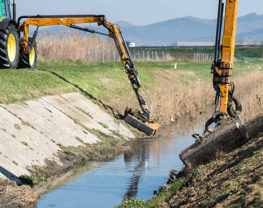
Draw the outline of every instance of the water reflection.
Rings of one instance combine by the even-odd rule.
[[[172,124],[167,126],[162,126],[160,133],[162,135],[174,135],[178,137],[191,135],[192,134],[198,132],[203,129],[208,117],[199,116],[198,118],[194,119],[193,120],[189,119],[180,120],[174,123],[170,123]]]
[[[137,164],[132,172],[132,176],[129,181],[130,184],[127,191],[124,196],[124,200],[125,199],[135,198],[138,192],[138,187],[140,179],[143,174],[145,170],[145,162],[149,156],[149,151],[147,151],[149,144],[142,142],[142,144],[137,147],[134,152],[125,153],[124,156],[124,160],[126,165],[126,169],[129,169],[129,167],[131,163],[131,161],[136,161],[139,163]]]
[[[151,157],[152,162],[158,166],[159,168],[160,166],[161,159],[160,148],[163,149],[168,149],[168,148],[175,139],[171,138],[148,138],[140,141],[138,145],[135,147],[134,151],[125,153],[124,155],[124,159],[126,166],[126,170],[130,169],[130,165],[134,163],[134,162],[138,164],[131,170],[132,175],[129,181],[129,185],[127,191],[124,196],[124,199],[136,198],[138,192],[140,180],[141,178],[145,173],[147,163]],[[161,146],[160,143],[160,139],[161,141]]]
[[[175,168],[179,169],[183,167],[183,165],[179,158],[179,153],[186,147],[193,143],[193,139],[190,137],[184,137],[182,138],[165,138],[141,139],[135,142],[133,150],[125,153],[113,161],[101,164],[101,166],[92,170],[88,171],[72,182],[68,183],[64,186],[49,193],[42,196],[38,203],[39,208],[52,206],[64,208],[69,207],[75,207],[79,208],[86,207],[113,207],[121,203],[123,199],[130,198],[137,198],[146,200],[153,197],[153,191],[157,189],[168,180],[170,170]]]

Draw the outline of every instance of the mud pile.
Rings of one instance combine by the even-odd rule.
[[[252,122],[246,126],[234,120],[230,121],[226,123],[213,133],[203,138],[199,137],[194,144],[184,150],[180,155],[181,160],[185,163],[185,172],[189,172],[190,170],[208,162],[214,160],[222,155],[222,154],[231,152],[232,150],[241,146],[246,143],[252,138],[256,136],[263,128],[263,119],[256,119]]]
[[[23,185],[21,186],[17,186],[15,182],[12,182],[8,180],[2,180],[1,178],[0,183],[0,207],[3,208],[31,208],[36,207],[37,201],[39,197],[39,196],[34,193],[31,188],[31,187]]]

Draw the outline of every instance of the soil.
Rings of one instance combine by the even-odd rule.
[[[39,198],[37,194],[35,194],[31,188],[31,187],[25,185],[19,186],[17,186],[15,182],[7,181],[9,180],[4,180],[0,179],[0,208],[31,208],[36,207],[36,203],[38,199]]]

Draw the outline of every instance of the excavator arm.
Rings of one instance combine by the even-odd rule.
[[[91,33],[96,33],[107,36],[113,39],[117,48],[119,54],[123,65],[130,81],[139,103],[142,112],[138,111],[135,113],[128,107],[125,112],[125,121],[136,128],[142,131],[148,135],[153,135],[158,131],[159,126],[154,120],[150,120],[150,111],[142,95],[140,94],[139,89],[141,88],[141,84],[139,79],[138,72],[133,62],[126,42],[123,37],[120,29],[116,25],[111,23],[106,19],[104,15],[56,15],[42,16],[39,15],[35,16],[23,16],[18,19],[18,25],[19,31],[23,33],[23,41],[22,46],[24,54],[29,54],[31,51],[33,43],[35,42],[39,27],[44,26],[63,25],[75,29]],[[84,24],[87,23],[96,23],[100,26],[104,26],[108,31],[108,33],[103,33],[83,27],[81,27],[77,24]],[[37,30],[35,31],[31,43],[29,40],[29,26],[37,26]]]
[[[209,126],[214,123],[220,125],[226,120],[228,116],[239,120],[238,113],[242,111],[242,107],[239,101],[234,95],[235,86],[233,82],[231,82],[232,71],[234,64],[235,41],[237,20],[238,0],[226,0],[225,10],[224,31],[221,46],[221,36],[223,19],[224,5],[223,1],[219,0],[217,27],[215,49],[215,56],[214,61],[212,66],[213,80],[213,86],[216,92],[215,103],[215,111],[213,117],[208,120],[206,124],[206,131],[210,132],[214,131]],[[232,103],[236,104],[234,109],[234,107]]]
[[[231,79],[234,62],[235,41],[236,31],[237,16],[238,0],[226,0],[224,27],[224,32],[222,42],[221,37],[223,22],[224,5],[223,0],[219,0],[215,50],[215,58],[212,65],[213,81],[213,86],[216,92],[214,114],[206,123],[203,135],[195,134],[192,136],[196,139],[195,143],[184,150],[180,153],[180,157],[185,165],[184,171],[188,172],[190,170],[197,167],[202,164],[205,164],[214,159],[219,155],[225,152],[228,152],[241,145],[244,144],[245,139],[249,139],[249,136],[246,129],[238,115],[242,110],[242,106],[234,94],[235,86]]]

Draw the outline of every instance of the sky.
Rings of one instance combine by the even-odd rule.
[[[122,21],[126,21],[134,25],[145,25],[170,19],[188,16],[209,19],[215,19],[217,15],[218,0],[132,0],[128,1],[118,0],[92,0],[94,1],[86,0],[16,0],[18,13],[19,16],[23,15],[50,14],[102,14],[106,15],[107,19],[112,22]],[[238,16],[242,16],[251,13],[263,14],[263,0],[239,0],[239,12]]]

